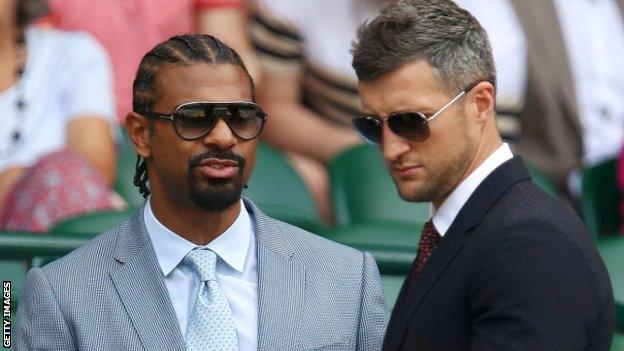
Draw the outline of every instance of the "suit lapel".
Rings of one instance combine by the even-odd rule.
[[[395,306],[385,339],[384,350],[396,350],[400,349],[411,320],[428,293],[461,250],[467,240],[469,232],[479,224],[491,206],[509,187],[520,181],[530,179],[529,175],[519,157],[515,157],[511,160],[506,162],[495,170],[482,182],[459,212],[453,223],[432,254],[425,265],[418,280],[413,286],[409,287],[405,283],[403,289],[404,297],[399,301],[400,305]]]
[[[259,208],[246,199],[244,203],[253,215],[257,237],[258,281],[258,349],[261,351],[293,349],[298,344],[305,291],[305,268],[302,263],[297,261],[295,253],[285,234],[279,224],[262,213]]]
[[[528,58],[529,64],[543,64],[546,60],[554,72],[549,78],[559,85],[562,103],[572,112],[574,126],[580,134],[581,129],[573,75],[568,53],[558,15],[553,0],[511,0],[525,34],[528,48]]]
[[[164,283],[164,277],[158,265],[157,259],[143,222],[143,210],[140,210],[119,228],[115,252],[119,266],[110,275],[122,302],[143,345],[144,349],[149,350],[162,349],[183,351],[185,346],[168,292]]]

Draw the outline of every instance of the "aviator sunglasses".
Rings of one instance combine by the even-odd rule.
[[[191,141],[205,137],[215,126],[218,118],[222,118],[234,135],[243,140],[251,140],[255,138],[260,134],[267,119],[266,115],[259,105],[251,102],[237,101],[239,102],[190,102],[184,103],[178,106],[169,114],[151,111],[137,111],[137,113],[152,119],[164,119],[171,120],[175,131],[178,136],[184,140]]]
[[[406,112],[394,113],[387,117],[371,116],[363,116],[352,119],[352,124],[357,133],[368,142],[372,144],[381,144],[383,124],[386,120],[391,131],[397,135],[407,140],[418,142],[424,141],[429,137],[430,133],[429,123],[457,101],[483,80],[472,83],[468,86],[435,113],[429,117],[420,112]]]

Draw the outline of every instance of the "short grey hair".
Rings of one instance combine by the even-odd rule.
[[[362,25],[359,29],[357,38],[352,47],[353,59],[351,63],[360,81],[370,81],[399,68],[406,63],[424,59],[434,68],[434,73],[439,80],[443,89],[450,94],[457,93],[475,81],[486,80],[496,85],[496,75],[491,46],[485,30],[472,14],[458,6],[452,0],[401,0],[390,2],[375,19]]]

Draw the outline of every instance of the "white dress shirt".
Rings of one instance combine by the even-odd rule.
[[[572,69],[582,131],[584,151],[584,164],[590,166],[617,155],[624,137],[624,55],[624,26],[621,12],[616,0],[556,0],[554,1]]]
[[[464,180],[457,187],[443,203],[437,209],[432,206],[433,218],[433,224],[442,238],[446,233],[460,211],[473,193],[477,188],[494,170],[507,161],[514,157],[507,143],[504,143],[496,150]]]
[[[227,230],[214,240],[205,246],[217,254],[216,279],[226,296],[231,309],[238,338],[239,349],[244,351],[257,350],[258,310],[257,277],[257,262],[255,233],[250,216],[241,200],[241,210],[236,220]],[[151,198],[146,204],[144,212],[144,219],[148,233],[164,276],[166,286],[183,336],[186,335],[187,326],[200,285],[199,275],[182,262],[187,253],[198,246],[174,233],[163,225],[155,216],[150,205]]]

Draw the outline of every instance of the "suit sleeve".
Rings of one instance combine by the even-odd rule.
[[[614,325],[609,322],[612,300],[610,285],[604,279],[599,265],[558,229],[535,223],[525,223],[521,227],[507,228],[507,232],[496,245],[487,245],[489,251],[497,251],[472,280],[474,284],[471,289],[472,337],[471,349],[480,351],[495,350],[567,350],[608,350]],[[587,325],[597,325],[596,330],[588,330]]]
[[[17,315],[17,325],[16,350],[76,350],[71,334],[52,289],[43,271],[39,268],[32,268],[27,275]]]
[[[367,351],[374,350],[380,350],[383,340],[389,318],[389,311],[385,299],[382,288],[381,280],[378,268],[374,259],[370,253],[366,252],[364,256],[362,284],[362,293],[360,309],[360,320],[358,332],[357,350]]]

